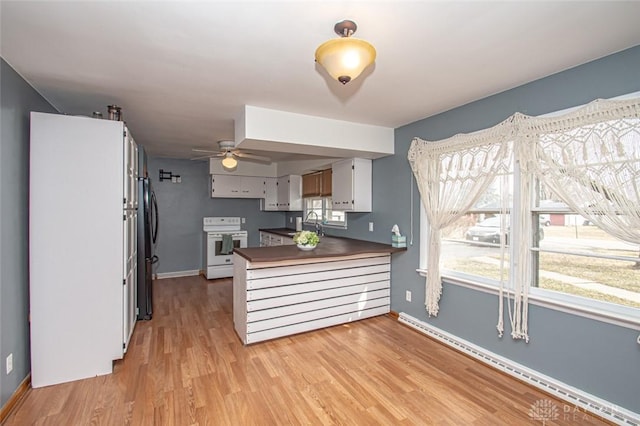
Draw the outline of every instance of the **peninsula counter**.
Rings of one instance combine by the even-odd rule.
[[[388,313],[390,309],[390,253],[404,250],[384,244],[346,238],[323,237],[314,251],[303,251],[294,246],[244,248],[234,249],[233,312],[235,329],[244,344],[248,344],[358,320]]]

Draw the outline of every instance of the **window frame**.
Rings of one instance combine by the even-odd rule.
[[[311,197],[307,197],[303,198],[303,223],[309,225],[316,226],[316,220],[309,218],[310,211],[308,209],[307,202],[311,200],[322,200],[322,213],[321,218],[317,223],[324,228],[343,229],[347,229],[347,216],[346,211],[341,211],[344,216],[344,221],[335,221],[325,220],[328,211],[333,211],[332,207],[331,196],[315,196]]]
[[[563,312],[604,322],[640,330],[640,309],[570,294],[539,288],[536,280],[536,285],[532,285],[529,292],[529,303],[536,305]],[[446,269],[441,269],[442,282],[457,285],[484,292],[499,295],[499,282],[487,278],[454,271]],[[419,266],[415,271],[426,278],[428,252],[429,228],[428,218],[423,203],[420,201],[420,229]],[[513,207],[510,213],[519,208],[520,191],[519,178],[520,171],[516,164],[514,170]],[[538,215],[547,213],[546,209],[538,207],[534,201],[530,200],[532,217],[537,221]],[[512,241],[508,250],[510,254],[509,267],[514,268],[515,256],[511,255],[518,242],[517,238]],[[577,106],[543,115],[549,117],[568,113],[581,107]],[[621,100],[640,96],[640,92],[635,92],[623,96],[612,98]],[[535,261],[536,270],[534,274],[540,273]],[[533,250],[540,252],[538,247]],[[533,241],[526,243],[531,245]]]

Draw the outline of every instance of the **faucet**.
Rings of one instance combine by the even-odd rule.
[[[317,213],[313,210],[311,210],[307,215],[306,219],[305,217],[305,222],[308,220],[312,213],[315,217],[315,226],[316,234],[321,235],[319,236],[324,236],[324,229],[318,221],[319,217]]]

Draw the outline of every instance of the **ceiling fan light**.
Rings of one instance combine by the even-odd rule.
[[[234,169],[237,165],[238,164],[236,159],[231,155],[227,155],[222,161],[222,166],[226,169]]]
[[[322,65],[333,78],[344,84],[355,79],[370,65],[375,61],[376,55],[376,50],[371,44],[363,40],[347,36],[337,39],[332,39],[322,44],[316,49],[315,56],[316,62]]]

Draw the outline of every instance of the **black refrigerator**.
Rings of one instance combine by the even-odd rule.
[[[153,314],[152,279],[152,265],[157,262],[159,258],[155,254],[155,246],[157,241],[159,222],[156,196],[152,187],[147,168],[147,158],[143,147],[139,145],[138,150],[139,160],[139,203],[138,226],[138,268],[137,291],[137,320],[150,320]]]

